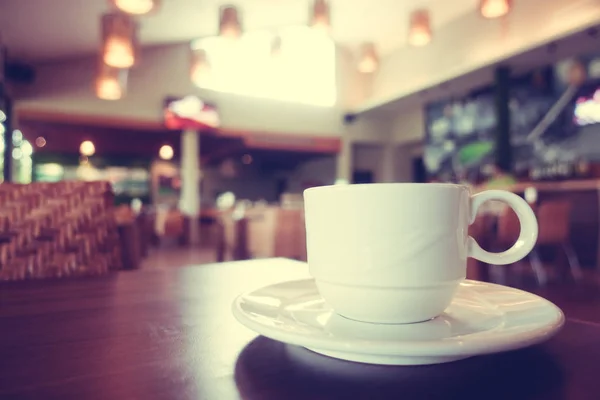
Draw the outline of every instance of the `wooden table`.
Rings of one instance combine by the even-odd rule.
[[[248,261],[175,269],[126,271],[99,278],[57,281],[21,282],[0,285],[0,399],[217,399],[375,399],[379,398],[476,399],[599,399],[600,393],[600,290],[593,284],[544,289],[544,294],[564,309],[567,319],[564,329],[546,344],[515,352],[473,358],[443,365],[408,367],[391,367],[356,364],[328,358],[256,336],[235,321],[230,312],[231,301],[238,292],[287,279],[307,277],[306,265],[294,261],[276,259]]]

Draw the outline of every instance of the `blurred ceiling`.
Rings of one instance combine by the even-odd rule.
[[[10,58],[35,62],[80,56],[86,54],[92,54],[98,50],[100,33],[100,16],[112,8],[107,0],[0,0],[0,33],[9,50]],[[365,41],[375,41],[380,53],[384,55],[406,44],[407,31],[410,12],[418,8],[427,8],[431,10],[431,20],[434,31],[465,14],[476,11],[477,0],[330,0],[333,38],[340,44],[354,50]],[[224,2],[216,0],[164,0],[160,10],[155,14],[141,17],[140,39],[142,46],[181,42],[216,34],[218,23],[218,8]],[[250,30],[274,28],[279,26],[307,24],[311,0],[238,0],[234,3],[241,10],[243,29]]]
[[[513,76],[518,76],[538,68],[552,65],[561,60],[580,55],[597,53],[600,48],[600,25],[581,31],[506,59],[498,63],[489,65],[438,85],[428,87],[420,91],[399,99],[391,101],[374,109],[383,115],[390,115],[405,107],[417,104],[423,104],[453,96],[460,97],[471,91],[491,85],[494,78],[494,72],[499,64],[510,67]]]

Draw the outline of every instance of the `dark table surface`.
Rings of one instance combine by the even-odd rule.
[[[307,277],[305,264],[287,260],[275,259],[209,265],[177,269],[143,270],[116,273],[107,277],[58,281],[7,283],[0,285],[0,399],[215,399],[375,399],[379,398],[472,399],[600,399],[600,289],[592,283],[562,285],[535,291],[553,301],[565,311],[567,321],[562,331],[545,344],[514,352],[478,357],[442,365],[407,367],[364,365],[332,359],[259,337],[236,322],[230,312],[231,302],[238,293],[283,280]]]

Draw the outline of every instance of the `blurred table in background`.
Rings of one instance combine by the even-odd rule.
[[[217,260],[221,261],[230,260],[240,260],[258,258],[283,257],[302,261],[306,261],[306,236],[303,207],[296,205],[289,207],[267,205],[253,207],[242,210],[234,210],[223,212],[219,220],[220,227]]]

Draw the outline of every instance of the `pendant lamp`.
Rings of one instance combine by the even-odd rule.
[[[432,35],[429,11],[422,9],[415,11],[411,14],[408,37],[408,41],[411,46],[419,47],[427,45],[432,40]]]
[[[512,0],[481,0],[479,7],[480,12],[483,17],[489,19],[493,19],[502,17],[508,14],[511,8],[512,4]]]
[[[364,73],[372,73],[376,71],[379,64],[379,60],[376,49],[375,44],[371,42],[363,44],[361,49],[360,60],[359,58],[358,68],[359,72]]]
[[[130,68],[135,64],[136,60],[137,34],[137,27],[135,21],[128,15],[121,13],[110,13],[102,16],[102,55],[104,63],[112,67],[119,68]]]
[[[98,98],[105,100],[119,100],[125,95],[126,89],[128,70],[111,67],[101,62],[97,72],[97,76],[95,82],[95,91]]]
[[[160,0],[109,0],[116,8],[125,13],[133,15],[144,15],[154,11],[159,7]]]
[[[236,39],[240,37],[242,33],[242,29],[239,17],[238,9],[234,6],[228,5],[220,8],[219,32],[219,36],[231,39]]]
[[[329,31],[330,27],[330,11],[328,2],[325,0],[314,0],[313,6],[311,12],[311,17],[310,24],[313,28],[324,31]]]

